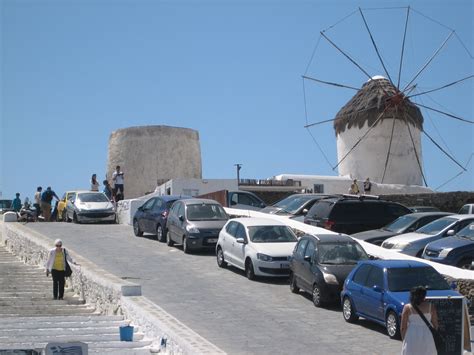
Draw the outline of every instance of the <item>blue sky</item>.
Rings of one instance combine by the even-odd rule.
[[[473,2],[469,0],[435,1],[148,1],[0,0],[1,51],[0,98],[0,190],[5,199],[18,191],[31,198],[37,185],[50,186],[59,194],[68,189],[88,188],[90,175],[96,172],[101,181],[106,173],[107,145],[110,133],[119,128],[144,125],[166,125],[196,129],[200,135],[204,178],[231,178],[235,176],[234,163],[242,163],[241,176],[245,178],[266,178],[280,173],[335,174],[303,126],[306,122],[301,75],[305,72],[320,32],[358,8],[409,6],[453,29],[469,50],[473,51]],[[445,39],[449,30],[413,11],[409,20],[402,83],[406,83]],[[457,37],[453,37],[417,81],[419,92],[473,74],[472,60]],[[404,9],[368,10],[364,12],[390,72],[397,76],[405,13]],[[462,163],[466,164],[474,149],[474,125],[462,123],[434,113],[425,116],[425,129]],[[356,58],[374,75],[383,73],[359,14],[356,13],[328,31],[328,35]],[[322,39],[307,73],[316,77],[360,87],[368,79]],[[306,83],[308,122],[333,118],[341,106],[353,95],[351,91]],[[460,85],[425,97],[419,102],[472,120],[474,98],[473,79]],[[435,188],[456,175],[460,169],[423,138],[424,167],[429,186]],[[336,162],[335,135],[331,124],[311,130],[333,166]],[[473,160],[468,171],[441,188],[442,191],[474,190]]]

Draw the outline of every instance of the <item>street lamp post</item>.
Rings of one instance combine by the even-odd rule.
[[[233,165],[236,166],[237,178],[237,183],[239,186],[240,180],[240,172],[242,165],[243,164],[237,163]]]

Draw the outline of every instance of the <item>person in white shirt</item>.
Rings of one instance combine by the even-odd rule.
[[[114,191],[116,196],[120,189],[121,196],[124,196],[124,174],[121,170],[119,165],[117,165],[115,170],[112,176],[112,180],[114,181]]]
[[[37,191],[34,196],[34,206],[36,210],[36,217],[38,218],[41,212],[41,207],[40,209],[41,201],[42,188],[43,187],[39,186],[37,187]]]
[[[97,180],[96,174],[93,174],[91,178],[91,191],[99,191],[99,182]]]

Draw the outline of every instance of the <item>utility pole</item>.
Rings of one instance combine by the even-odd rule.
[[[237,163],[233,165],[236,167],[237,177],[237,183],[239,186],[240,180],[240,172],[242,165],[241,163]]]

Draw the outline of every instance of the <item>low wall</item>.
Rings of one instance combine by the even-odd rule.
[[[102,314],[113,315],[123,315],[134,324],[142,328],[145,335],[153,341],[151,351],[158,351],[162,339],[166,339],[166,349],[160,349],[160,353],[173,354],[224,354],[224,352],[189,328],[145,297],[141,296],[141,286],[121,279],[114,275],[100,268],[95,264],[75,253],[72,249],[68,249],[75,260],[80,266],[71,265],[73,272],[71,280],[73,290],[88,304]],[[16,255],[26,264],[43,267],[48,257],[52,244],[51,240],[39,233],[31,230],[22,224],[14,222],[0,222],[0,239],[2,244],[11,252]]]
[[[406,206],[433,206],[438,208],[442,211],[457,213],[464,204],[470,203],[474,203],[474,192],[464,191],[457,191],[455,192],[413,194],[387,195],[383,195],[384,199],[400,203]]]

